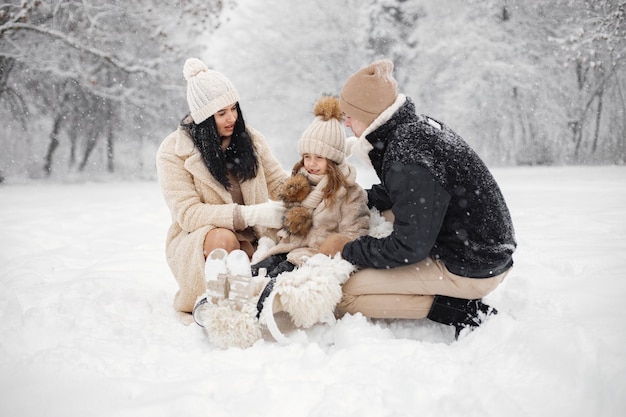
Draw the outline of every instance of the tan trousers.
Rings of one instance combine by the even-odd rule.
[[[442,261],[435,261],[428,258],[418,263],[390,269],[364,269],[353,274],[343,286],[343,297],[337,308],[337,315],[342,316],[346,313],[353,314],[359,312],[367,317],[375,318],[417,319],[426,317],[433,303],[434,295],[443,295],[460,298],[471,299],[481,298],[493,291],[503,280],[509,271],[497,276],[488,278],[471,278],[463,277],[453,274],[447,270]]]

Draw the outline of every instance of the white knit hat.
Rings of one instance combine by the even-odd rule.
[[[210,70],[203,62],[196,58],[190,58],[184,63],[183,74],[188,83],[187,86],[187,100],[189,107],[191,116],[195,123],[199,124],[213,115],[223,108],[239,101],[239,95],[230,81],[223,75],[216,71]]]
[[[339,101],[334,97],[327,96],[319,98],[315,106],[314,111],[315,119],[311,124],[303,133],[298,143],[298,151],[301,156],[306,153],[319,155],[331,160],[338,164],[342,164],[345,160],[345,131],[342,123],[343,119],[342,113],[339,105]]]

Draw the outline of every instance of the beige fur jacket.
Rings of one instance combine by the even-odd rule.
[[[203,245],[206,233],[217,227],[234,230],[234,210],[236,206],[229,191],[213,178],[187,132],[180,128],[164,139],[157,152],[157,173],[165,201],[171,212],[171,222],[166,240],[166,257],[171,270],[179,285],[180,289],[173,300],[176,311],[191,312],[197,297],[206,290],[204,271],[205,261],[203,251]],[[256,178],[243,182],[241,188],[245,205],[251,205],[265,202],[269,199],[278,200],[281,184],[289,177],[278,161],[274,158],[264,137],[249,127],[248,132],[251,137],[259,159],[259,168]],[[257,237],[268,235],[266,229],[254,227]]]
[[[346,177],[349,185],[347,188],[342,187],[337,193],[336,202],[330,206],[323,200],[312,210],[306,210],[299,203],[300,197],[292,197],[299,194],[304,197],[313,192],[308,189],[310,185],[302,174],[297,174],[286,181],[280,194],[288,209],[285,215],[283,228],[277,233],[280,239],[277,244],[269,249],[259,260],[275,254],[287,253],[287,260],[300,267],[309,257],[321,252],[332,257],[340,252],[344,244],[368,233],[370,213],[367,203],[367,194],[364,189],[355,182],[356,172],[352,165],[346,164],[349,172]]]

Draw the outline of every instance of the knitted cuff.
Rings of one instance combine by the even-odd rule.
[[[235,231],[239,231],[243,230],[247,228],[247,226],[242,214],[241,210],[241,206],[237,204],[234,209],[233,214],[233,227]]]

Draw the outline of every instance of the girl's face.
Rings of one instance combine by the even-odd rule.
[[[236,103],[233,104],[221,109],[214,115],[217,129],[218,135],[223,138],[227,138],[232,136],[234,130],[235,124],[238,118],[238,115]]]
[[[305,153],[303,157],[304,166],[308,173],[316,175],[325,175],[327,172],[327,166],[328,166],[326,158],[318,155]]]

